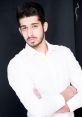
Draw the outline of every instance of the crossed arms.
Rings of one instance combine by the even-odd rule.
[[[67,104],[68,99],[69,100],[77,94],[77,89],[73,86],[68,86],[65,90],[60,93],[64,98],[65,100],[65,104],[66,102],[65,106],[64,106],[57,111],[57,113],[60,113],[69,112],[70,110]],[[42,97],[38,90],[39,89],[34,88],[33,91],[34,95],[36,95],[38,99],[41,99]]]

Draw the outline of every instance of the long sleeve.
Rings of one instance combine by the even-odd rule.
[[[11,86],[16,93],[20,100],[28,111],[35,117],[50,117],[52,114],[65,105],[65,101],[63,97],[61,97],[63,96],[59,94],[52,96],[54,95],[44,96],[40,99],[37,98],[33,93],[33,86],[30,80],[29,72],[27,77],[26,78],[26,74],[24,69],[27,69],[25,68],[24,67],[19,60],[17,61],[15,61],[15,63],[11,61],[8,66],[8,70],[7,68],[8,74],[8,78],[10,86]]]
[[[67,102],[68,105],[70,109],[70,111],[73,111],[81,107],[82,107],[82,71],[80,66],[78,62],[71,51],[69,49],[66,51],[68,51],[66,55],[68,56],[66,56],[67,58],[67,62],[69,70],[70,81],[72,85],[76,88],[78,93],[72,98]]]

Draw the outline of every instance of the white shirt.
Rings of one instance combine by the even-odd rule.
[[[38,52],[26,44],[25,48],[20,52],[9,62],[8,69],[8,77],[9,83],[16,93],[20,100],[28,111],[27,113],[28,117],[74,117],[74,115],[73,111],[77,109],[78,108],[82,107],[82,72],[81,68],[79,64],[75,58],[70,50],[66,47],[62,46],[54,45],[47,43],[48,45],[48,51],[45,56],[44,54]],[[60,91],[61,92],[70,85],[70,83],[77,88],[78,93],[72,98],[67,102],[68,106],[69,106],[70,112],[64,113],[56,113],[57,109],[58,110],[65,105],[65,101],[62,95],[60,95]],[[33,92],[33,88],[37,88],[40,93],[42,97],[41,99],[37,98],[37,97]]]

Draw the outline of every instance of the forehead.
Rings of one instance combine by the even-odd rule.
[[[40,23],[40,21],[38,17],[39,16],[31,16],[29,17],[24,17],[20,19],[19,20],[20,25],[30,25],[34,23]]]

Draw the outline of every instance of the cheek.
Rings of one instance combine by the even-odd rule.
[[[28,34],[24,32],[23,31],[22,35],[25,40],[28,38]]]
[[[43,34],[43,30],[41,29],[39,29],[33,32],[35,33],[32,33],[36,36],[41,37]]]

